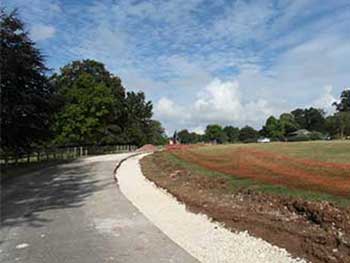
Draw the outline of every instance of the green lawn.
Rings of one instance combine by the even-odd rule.
[[[243,147],[254,148],[266,151],[270,151],[276,153],[283,154],[288,156],[312,160],[316,160],[328,162],[345,163],[350,163],[350,141],[312,141],[310,142],[277,142],[262,144],[257,143],[247,144],[228,144],[224,145],[208,146],[200,147],[192,149],[194,151],[199,152],[202,154],[215,155],[226,152],[227,150],[231,150],[235,148]]]

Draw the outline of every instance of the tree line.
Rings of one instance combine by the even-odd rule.
[[[166,136],[160,122],[153,119],[153,106],[151,101],[147,100],[143,92],[125,91],[120,78],[110,73],[102,63],[92,60],[74,61],[64,66],[57,72],[52,74],[45,64],[45,58],[30,37],[16,11],[8,13],[0,9],[0,22],[1,50],[0,54],[1,90],[1,152],[19,153],[32,151],[38,148],[56,146],[127,144],[141,145],[149,143],[156,144],[166,143]]]
[[[340,96],[340,101],[332,104],[337,111],[333,114],[326,117],[325,110],[312,107],[303,109],[298,108],[288,113],[281,114],[278,118],[271,116],[267,119],[261,130],[257,130],[252,127],[248,126],[241,128],[230,126],[223,127],[217,124],[208,125],[203,135],[198,134],[194,132],[190,132],[186,129],[174,133],[174,138],[176,138],[182,143],[188,144],[202,142],[228,143],[245,142],[256,142],[259,137],[266,137],[273,141],[301,141],[310,140],[333,139],[341,139],[350,136],[350,89],[345,89]]]

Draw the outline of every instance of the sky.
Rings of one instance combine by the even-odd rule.
[[[144,91],[147,98],[153,101],[155,118],[161,121],[168,134],[184,128],[200,133],[211,123],[241,127],[249,125],[259,129],[269,115],[278,116],[297,107],[320,107],[330,114],[333,110],[330,104],[339,98],[341,91],[350,86],[350,0],[329,1],[325,0],[249,0],[216,1],[198,0],[151,0],[147,1],[103,0],[2,0],[3,5],[9,10],[16,7],[31,36],[46,57],[47,65],[55,71],[72,60],[93,59],[104,63],[109,71],[120,77],[126,90]]]

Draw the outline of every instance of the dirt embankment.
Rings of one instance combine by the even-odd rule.
[[[260,237],[273,244],[287,249],[292,255],[305,258],[313,262],[350,262],[350,208],[343,208],[337,207],[327,202],[310,202],[299,199],[284,197],[242,189],[234,192],[230,188],[229,183],[225,178],[204,176],[190,171],[167,161],[162,152],[145,157],[141,162],[143,172],[147,178],[153,181],[159,186],[166,189],[180,201],[185,203],[190,210],[207,214],[215,220],[222,222],[229,228],[233,230],[246,230],[254,236]]]

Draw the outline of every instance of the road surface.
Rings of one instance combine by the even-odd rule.
[[[1,198],[0,260],[1,263],[14,262],[39,263],[44,262],[52,263],[59,262],[89,263],[112,262],[134,263],[141,262],[147,263],[154,262],[198,262],[173,242],[141,214],[123,195],[119,190],[113,179],[112,173],[117,161],[124,158],[126,154],[93,157],[41,170],[41,171],[17,177],[8,181],[2,185]]]

